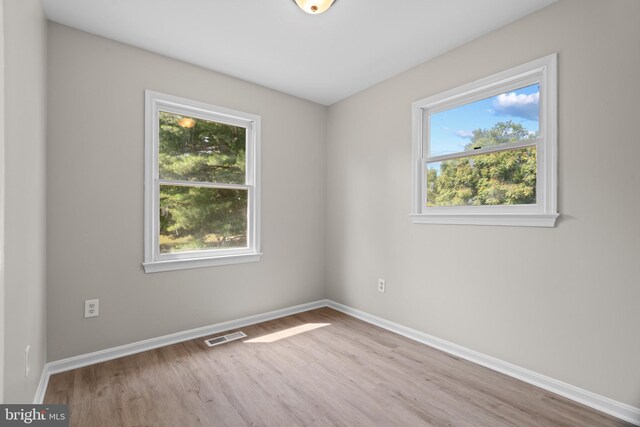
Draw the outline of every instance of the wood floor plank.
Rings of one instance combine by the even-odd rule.
[[[51,376],[44,401],[48,404],[61,403],[69,405],[71,426],[123,426],[349,426],[625,426],[629,424],[515,379],[434,349],[328,308],[323,308],[243,328],[248,338],[209,348],[200,338]],[[306,331],[270,342],[257,342],[289,332],[297,332]]]

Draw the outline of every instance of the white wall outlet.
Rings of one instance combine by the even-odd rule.
[[[25,378],[28,378],[30,371],[30,363],[29,359],[30,353],[30,345],[27,345],[25,349]]]
[[[380,279],[382,278],[378,279],[378,291],[384,293],[385,291],[386,286],[386,282],[385,279]]]
[[[84,316],[85,318],[96,317],[99,315],[99,302],[98,298],[93,300],[85,300],[85,309]]]

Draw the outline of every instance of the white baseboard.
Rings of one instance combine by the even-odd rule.
[[[328,300],[320,300],[313,302],[299,305],[229,321],[145,340],[64,359],[47,363],[44,368],[40,382],[34,398],[34,404],[42,403],[48,384],[50,375],[114,359],[189,340],[272,320],[315,309],[328,306]]]
[[[327,305],[334,309],[369,323],[453,355],[531,384],[633,424],[640,426],[640,408],[629,405],[594,393],[495,358],[441,339],[370,314],[330,300]]]
[[[34,399],[33,404],[42,404],[47,387],[50,375],[49,370],[49,364],[45,364],[43,368],[36,393]]]
[[[44,367],[34,403],[42,403],[49,380],[50,375],[114,359],[160,347],[251,325],[323,307],[329,307],[346,314],[437,349],[518,379],[567,398],[630,423],[640,426],[640,408],[629,405],[591,392],[498,359],[384,319],[330,300],[320,300],[313,302],[203,327],[150,339],[48,363]]]

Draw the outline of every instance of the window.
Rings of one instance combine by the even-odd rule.
[[[413,199],[412,222],[417,223],[530,226],[553,227],[558,216],[556,205],[557,167],[556,155],[557,101],[557,54],[549,56],[448,91],[413,103]]]
[[[153,272],[255,261],[259,261],[259,153],[260,117],[211,105],[146,90],[145,97],[145,251],[144,268],[147,273]]]

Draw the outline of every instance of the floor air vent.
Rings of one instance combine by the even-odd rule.
[[[244,332],[240,331],[233,333],[205,340],[205,343],[210,347],[211,347],[243,338],[248,336]]]

